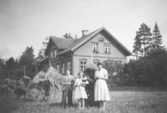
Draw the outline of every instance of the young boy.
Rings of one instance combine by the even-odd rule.
[[[70,71],[68,68],[66,71],[66,76],[64,76],[65,80],[65,81],[62,82],[63,86],[63,87],[62,91],[63,89],[62,96],[62,107],[66,108],[66,100],[68,97],[68,106],[71,107],[73,106],[72,97],[73,93],[72,95],[74,81],[76,80],[74,78],[71,74],[70,76]]]

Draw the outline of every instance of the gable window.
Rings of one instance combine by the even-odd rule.
[[[93,51],[93,53],[97,53],[98,51],[98,43],[92,43]]]
[[[65,74],[65,63],[63,61],[62,66],[62,74]]]
[[[87,60],[85,59],[80,59],[80,71],[84,71],[85,69],[86,63],[87,65]]]
[[[94,58],[93,63],[96,64],[101,61],[97,59],[95,59]]]
[[[57,64],[56,68],[59,74],[59,64]]]
[[[104,46],[105,50],[105,53],[110,53],[110,45],[109,44],[105,44]]]

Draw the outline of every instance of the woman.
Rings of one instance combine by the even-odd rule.
[[[99,102],[100,108],[100,109],[105,110],[105,105],[106,101],[109,101],[110,99],[109,92],[106,81],[108,78],[108,73],[106,69],[102,68],[102,63],[98,62],[100,63],[97,63],[97,67],[98,67],[97,71],[95,73],[95,81],[96,79],[95,83],[94,96],[94,100]]]

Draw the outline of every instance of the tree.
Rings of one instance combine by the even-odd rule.
[[[63,34],[63,37],[71,39],[73,39],[73,38],[70,33],[68,34],[67,32],[64,36]]]
[[[6,61],[6,67],[8,71],[9,75],[9,78],[11,78],[11,76],[13,73],[14,65],[15,61],[13,57],[10,57],[12,58],[8,58],[10,59]]]
[[[5,66],[4,61],[5,63],[4,59],[0,58],[0,79],[2,79],[6,78],[5,73]]]
[[[149,45],[151,38],[151,34],[150,29],[147,25],[143,23],[139,29],[139,31],[137,31],[137,35],[136,35],[134,44],[133,49],[134,47],[133,52],[138,55],[141,54],[143,57],[145,55],[149,47]]]
[[[133,48],[133,53],[134,53],[138,56],[142,53],[141,46],[141,42],[139,34],[137,32],[135,39],[133,40],[135,40]]]
[[[35,68],[34,63],[35,59],[34,58],[34,53],[33,55],[34,51],[34,50],[32,46],[31,47],[27,47],[25,51],[23,52],[22,57],[21,55],[19,62],[20,60],[20,64],[24,73],[24,75],[26,75],[32,77],[35,75]]]
[[[50,37],[46,37],[45,39],[42,43],[43,47],[41,47],[41,49],[39,51],[37,58],[37,60],[43,60],[41,59],[45,58],[45,51],[47,47],[48,43],[49,40],[51,36]]]
[[[167,86],[167,53],[166,49],[162,48],[158,48],[156,49],[152,49],[149,51],[147,53],[144,57],[141,57],[137,60],[133,60],[129,62],[129,63],[125,65],[125,71],[127,75],[128,73],[129,82],[131,85],[144,86]]]
[[[162,37],[160,33],[160,31],[156,22],[154,28],[152,35],[153,33],[152,42],[152,48],[161,48],[162,46],[161,47],[162,41]]]

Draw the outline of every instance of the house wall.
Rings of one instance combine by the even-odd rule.
[[[120,60],[121,61],[124,63],[128,62],[127,61],[126,56],[125,56],[120,52],[121,51],[116,48],[118,47],[116,47],[112,44],[111,43],[108,38],[111,38],[109,37],[105,37],[101,34],[99,34],[97,35],[91,39],[86,43],[84,44],[73,53],[74,54],[73,57],[73,75],[76,76],[77,76],[77,75],[81,68],[80,65],[80,61],[81,59],[85,59],[87,62],[87,64],[92,63],[94,62],[92,61],[96,59],[99,60],[101,62],[102,62],[108,59]],[[100,47],[100,44],[103,45],[101,41],[100,43],[99,40],[102,36],[102,39],[104,39],[104,43],[110,44],[110,53],[108,54],[104,52],[104,49],[102,45],[99,49],[98,47],[99,53],[93,53],[92,42],[98,43]]]
[[[74,52],[74,55],[82,55],[91,56],[91,55],[99,57],[106,57],[116,59],[114,58],[119,59],[123,59],[127,57],[125,56],[113,45],[104,37],[103,36],[104,35],[99,34],[97,35],[90,40]],[[98,53],[93,53],[92,42],[95,42],[100,44],[98,41],[99,37],[100,38],[103,37],[105,39],[104,42],[105,43],[109,43],[110,45],[110,54],[107,54],[103,52],[104,53],[100,53],[96,54]],[[104,48],[103,47],[101,48],[97,48],[99,49],[103,49],[102,51],[104,51]]]
[[[77,76],[79,71],[80,71],[80,60],[84,59],[87,60],[87,64],[92,64],[93,62],[91,61],[96,60],[98,59],[101,63],[102,62],[106,60],[110,58],[106,57],[101,57],[97,56],[93,57],[84,55],[83,56],[79,55],[75,55],[74,57],[73,55],[73,75],[76,76]],[[121,60],[122,62],[126,62],[126,58],[116,58],[113,60]]]

